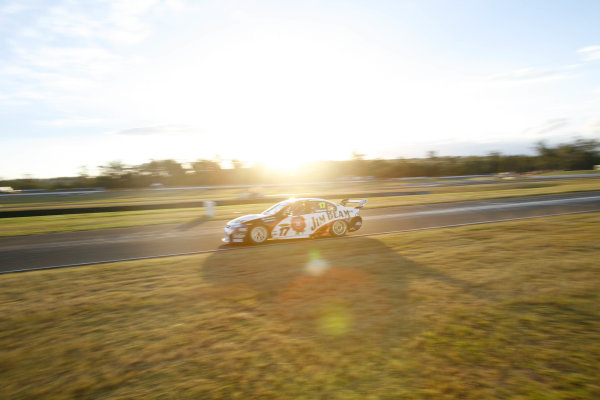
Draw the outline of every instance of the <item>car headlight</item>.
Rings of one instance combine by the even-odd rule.
[[[230,223],[226,225],[226,228],[235,229],[239,229],[247,226],[243,223]]]

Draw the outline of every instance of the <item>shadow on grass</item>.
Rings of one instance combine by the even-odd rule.
[[[290,330],[306,334],[322,333],[331,336],[361,336],[373,338],[373,334],[384,336],[408,333],[419,329],[414,323],[414,311],[420,301],[413,286],[434,282],[433,289],[428,288],[430,296],[435,297],[435,286],[449,287],[452,292],[461,292],[486,300],[492,298],[489,294],[465,281],[448,275],[433,268],[418,264],[400,254],[379,240],[371,238],[349,238],[332,240],[303,241],[264,247],[251,247],[229,252],[218,252],[211,255],[202,266],[203,280],[215,287],[219,287],[233,299],[247,304],[250,309],[259,309],[283,324]]]
[[[194,219],[188,222],[177,227],[176,229],[180,231],[184,231],[198,226],[210,220],[211,218],[205,215],[204,216]]]

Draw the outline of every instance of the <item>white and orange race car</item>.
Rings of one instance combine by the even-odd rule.
[[[324,199],[314,198],[300,198],[282,201],[272,206],[262,213],[243,216],[228,222],[225,227],[225,234],[222,241],[229,244],[239,243],[260,244],[271,238],[280,240],[285,239],[311,238],[329,236],[337,237],[342,236],[349,232],[357,231],[362,225],[362,219],[360,215],[360,210],[366,203],[367,199],[355,200],[344,199],[338,204]],[[354,204],[354,207],[347,207],[346,204]]]

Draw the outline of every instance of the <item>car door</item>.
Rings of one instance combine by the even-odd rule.
[[[310,233],[308,229],[308,222],[306,218],[307,208],[307,202],[303,200],[294,203],[290,207],[288,215],[279,222],[272,230],[271,235],[274,239],[284,239],[305,238],[309,237]]]
[[[331,208],[331,203],[326,201],[318,200],[310,200],[308,206],[308,212],[306,216],[308,221],[309,226],[308,227],[310,234],[313,234],[328,223],[330,219],[328,213]]]

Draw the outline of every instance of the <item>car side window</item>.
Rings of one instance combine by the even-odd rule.
[[[311,201],[310,204],[310,210],[309,212],[313,213],[322,212],[326,212],[327,210],[327,203],[323,201]]]
[[[329,212],[333,212],[337,210],[337,208],[334,204],[327,202],[327,211]]]
[[[292,216],[293,215],[302,215],[306,213],[306,206],[304,201],[297,201],[299,202],[295,202],[291,207]]]

